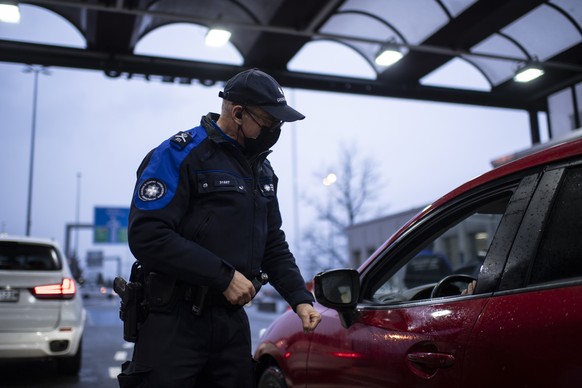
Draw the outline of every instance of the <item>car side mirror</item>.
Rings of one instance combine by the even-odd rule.
[[[359,272],[353,269],[335,269],[317,274],[314,278],[314,292],[317,302],[324,306],[338,311],[342,324],[346,327],[350,326],[355,316],[355,308],[359,299],[360,281],[360,276]]]

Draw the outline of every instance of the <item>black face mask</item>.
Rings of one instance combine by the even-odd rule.
[[[261,125],[261,130],[257,138],[250,138],[245,135],[244,139],[245,145],[245,152],[250,155],[258,154],[269,149],[277,142],[281,132],[281,124],[271,128],[262,126]],[[241,126],[241,131],[244,133]]]

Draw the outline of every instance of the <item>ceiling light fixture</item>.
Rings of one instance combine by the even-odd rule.
[[[19,23],[20,19],[20,12],[19,7],[17,2],[13,1],[2,1],[0,4],[0,22],[13,23]]]
[[[205,39],[205,45],[213,47],[221,47],[225,45],[229,40],[231,36],[231,32],[223,29],[210,29],[207,33]]]
[[[375,59],[375,63],[380,66],[385,66],[387,67],[392,65],[399,61],[404,55],[400,48],[393,42],[386,45],[383,45]]]
[[[544,71],[541,66],[537,63],[529,63],[520,67],[517,71],[513,79],[515,82],[526,83],[538,78],[544,74]]]

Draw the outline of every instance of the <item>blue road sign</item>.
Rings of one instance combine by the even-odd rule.
[[[128,226],[129,208],[110,208],[96,207],[94,214],[94,243],[127,243],[127,232]]]

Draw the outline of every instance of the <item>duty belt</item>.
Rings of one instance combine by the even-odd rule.
[[[228,301],[221,292],[211,289],[206,286],[190,286],[178,285],[178,296],[183,295],[183,299],[187,302],[192,304],[192,312],[196,315],[200,315],[204,307],[217,306],[232,310],[237,310],[244,306],[240,305],[234,305],[229,302]],[[262,272],[252,279],[252,283],[255,288],[256,293],[258,293],[261,287],[268,282],[268,276]]]

